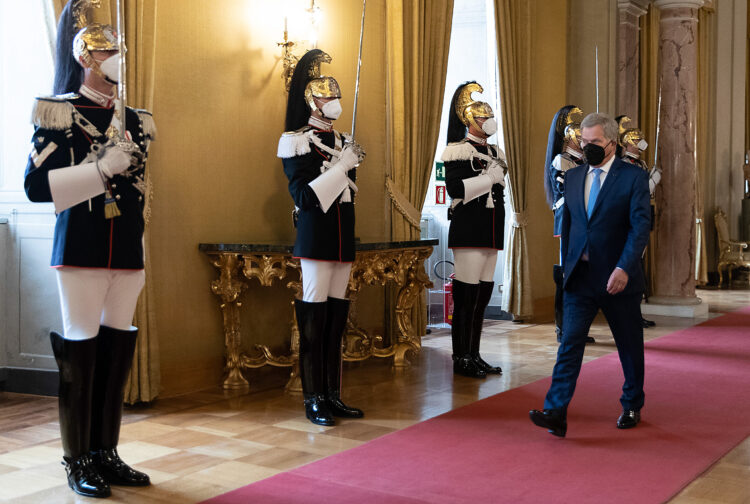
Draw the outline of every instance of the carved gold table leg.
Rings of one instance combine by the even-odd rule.
[[[242,374],[241,353],[241,337],[239,308],[241,304],[238,299],[247,285],[239,275],[241,261],[239,255],[232,253],[221,253],[211,257],[211,264],[219,270],[219,278],[211,282],[211,291],[221,298],[220,308],[222,312],[224,329],[226,353],[226,377],[223,383],[223,388],[231,390],[248,388],[249,384]]]
[[[433,285],[424,271],[424,261],[432,253],[431,249],[415,249],[404,251],[399,260],[399,290],[396,301],[396,314],[399,333],[395,342],[394,367],[401,368],[410,366],[407,356],[408,352],[418,353],[421,349],[421,338],[417,334],[411,320],[412,311],[425,287],[429,287]]]
[[[299,261],[295,259],[290,259],[286,261],[286,267],[293,270],[297,270],[299,275],[299,280],[287,282],[287,287],[293,291],[294,295],[291,303],[292,307],[291,334],[291,352],[292,370],[288,381],[285,387],[285,391],[293,393],[302,393],[302,386],[299,363],[299,342],[300,336],[296,316],[294,300],[302,298],[302,273]]]

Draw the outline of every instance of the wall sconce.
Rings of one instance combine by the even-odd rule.
[[[293,54],[292,47],[302,45],[298,42],[295,42],[289,39],[289,11],[284,16],[284,23],[283,42],[278,42],[276,45],[282,47],[282,60],[283,70],[281,76],[285,83],[285,88],[287,92],[289,91],[292,75],[295,67],[299,58]],[[309,24],[309,31],[306,41],[309,42],[310,49],[317,47],[318,31],[319,25],[322,18],[322,12],[320,8],[315,5],[315,0],[311,0],[309,8],[305,9],[307,19],[302,24]]]

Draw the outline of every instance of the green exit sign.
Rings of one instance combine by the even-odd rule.
[[[435,163],[436,167],[436,181],[445,181],[445,169],[443,161],[439,161]]]

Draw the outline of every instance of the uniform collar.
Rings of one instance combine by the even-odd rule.
[[[487,138],[481,138],[476,136],[471,133],[467,133],[467,139],[472,142],[475,143],[482,145],[486,145],[487,143]]]
[[[321,119],[311,115],[308,121],[308,125],[312,126],[314,128],[325,131],[332,131],[332,122]]]
[[[105,108],[112,108],[114,105],[115,94],[107,95],[82,84],[79,90],[79,93],[93,102]]]

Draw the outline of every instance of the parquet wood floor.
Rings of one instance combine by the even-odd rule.
[[[125,460],[150,474],[154,484],[147,488],[113,487],[112,503],[192,503],[358,445],[461,406],[550,375],[557,349],[552,324],[531,325],[487,320],[481,350],[486,360],[503,366],[504,375],[475,380],[451,375],[449,331],[439,329],[423,339],[423,350],[415,365],[405,371],[393,370],[387,361],[375,360],[345,366],[345,401],[365,409],[365,419],[344,421],[333,427],[318,427],[305,420],[300,396],[285,395],[280,388],[229,396],[216,387],[184,396],[160,399],[148,408],[126,408],[119,450]],[[0,503],[68,503],[89,501],[70,492],[66,484],[58,429],[56,398],[42,397],[0,392]],[[682,504],[750,503],[750,437],[683,490],[672,502]],[[711,317],[750,304],[750,290],[702,291],[698,293],[711,307]],[[599,317],[590,331],[598,343],[587,347],[585,359],[590,360],[616,350],[604,318]],[[654,317],[657,327],[645,331],[648,340],[701,321],[667,317]],[[612,411],[613,426],[619,411]]]

